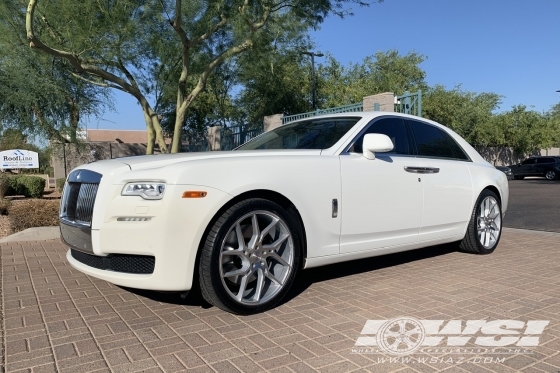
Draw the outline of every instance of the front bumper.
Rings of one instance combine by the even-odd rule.
[[[122,286],[141,289],[165,291],[186,291],[191,289],[192,285],[197,252],[206,228],[220,207],[232,197],[227,193],[208,187],[192,185],[168,185],[163,200],[147,201],[137,196],[121,196],[122,185],[107,185],[102,188],[112,188],[111,192],[101,190],[95,202],[94,213],[94,220],[101,223],[92,225],[91,234],[92,251],[87,253],[100,258],[118,255],[132,257],[136,256],[153,257],[155,261],[152,273],[127,273],[123,271],[116,271],[113,267],[87,265],[73,257],[70,249],[67,254],[67,260],[74,268],[91,276]],[[182,198],[182,193],[187,190],[204,190],[208,192],[205,198],[192,199]],[[133,217],[150,218],[145,221],[119,221],[118,217]],[[103,214],[102,218],[95,214]]]

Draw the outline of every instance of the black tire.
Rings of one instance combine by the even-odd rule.
[[[254,198],[239,202],[229,208],[213,222],[201,250],[199,270],[200,287],[202,295],[206,301],[223,310],[237,314],[252,314],[262,312],[275,306],[288,292],[296,276],[300,263],[302,248],[301,234],[298,229],[297,218],[291,213],[274,202],[264,199]],[[233,283],[222,279],[220,254],[227,235],[232,233],[231,229],[237,221],[247,215],[257,211],[270,213],[282,219],[284,226],[290,232],[293,252],[291,269],[286,271],[285,278],[276,293],[264,303],[249,305],[234,299],[231,289]],[[248,279],[246,287],[252,284],[256,287],[255,280]],[[260,275],[267,281],[261,271]],[[272,285],[267,288],[271,289]]]
[[[523,180],[524,178],[524,176],[514,176],[514,179],[519,180]]]
[[[558,173],[554,170],[547,170],[545,173],[545,178],[552,181],[557,179],[558,177]]]
[[[484,255],[493,253],[500,240],[502,231],[501,217],[502,218],[501,202],[498,196],[490,190],[487,189],[482,191],[474,206],[468,226],[466,234],[462,241],[460,241],[459,246],[460,249],[465,252]],[[488,197],[492,197],[497,203],[499,210],[500,222],[498,236],[494,244],[490,247],[485,247],[480,241],[478,235],[478,217],[480,213],[483,201]]]

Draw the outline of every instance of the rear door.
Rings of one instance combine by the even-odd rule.
[[[545,176],[546,171],[554,167],[556,162],[554,158],[550,157],[541,157],[543,158],[538,158],[536,159],[535,170],[535,174],[539,176]]]
[[[419,233],[419,241],[427,241],[460,235],[464,234],[464,229],[470,218],[472,206],[473,194],[472,180],[468,166],[470,160],[460,146],[444,130],[425,122],[408,119],[407,121],[412,131],[416,148],[417,158],[420,162],[420,166],[428,170],[422,175],[422,183],[424,187],[422,224]]]

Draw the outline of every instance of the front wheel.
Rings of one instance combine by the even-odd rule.
[[[500,239],[502,230],[502,216],[500,200],[496,194],[489,190],[484,190],[480,195],[473,210],[466,234],[460,244],[460,248],[464,251],[479,254],[489,254],[494,251]]]
[[[301,249],[298,227],[293,216],[276,203],[262,199],[248,199],[235,204],[223,213],[214,223],[209,231],[201,254],[199,270],[200,285],[203,297],[210,303],[224,310],[239,314],[248,314],[261,312],[274,306],[283,298],[293,283],[299,264]]]
[[[555,180],[557,178],[557,174],[556,171],[552,170],[548,170],[547,172],[546,170],[545,176],[547,180]]]
[[[517,180],[523,180],[524,178],[524,176],[515,176],[513,177]]]

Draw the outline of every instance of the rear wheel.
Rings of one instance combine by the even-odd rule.
[[[208,302],[224,310],[240,314],[247,314],[261,312],[274,306],[283,298],[293,283],[299,264],[301,250],[299,233],[294,217],[276,203],[262,199],[248,199],[234,205],[222,214],[209,231],[201,255],[199,273],[202,295]]]
[[[548,170],[547,172],[546,170],[545,176],[547,180],[554,180],[556,179],[558,175],[557,175],[556,171],[552,170]]]
[[[493,252],[498,244],[501,236],[502,228],[502,216],[500,200],[496,194],[489,190],[484,190],[480,195],[474,207],[466,234],[460,244],[460,248],[464,251],[479,254],[489,254]]]

